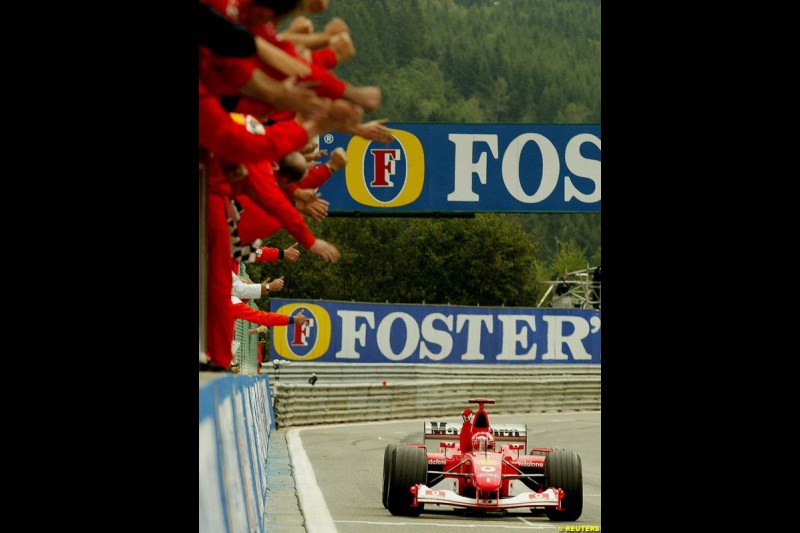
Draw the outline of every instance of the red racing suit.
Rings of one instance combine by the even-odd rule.
[[[266,326],[285,326],[294,324],[294,318],[293,316],[263,311],[252,308],[237,297],[231,296],[233,315],[236,319],[244,320]]]
[[[321,164],[309,169],[304,177],[296,183],[281,184],[282,190],[289,201],[294,201],[293,195],[296,190],[301,189],[315,189],[321,187],[332,175],[331,169],[326,164]]]
[[[240,219],[237,224],[239,236],[243,244],[252,243],[258,239],[264,239],[284,228],[306,249],[311,248],[316,240],[302,216],[284,194],[275,177],[272,164],[268,162],[245,165],[249,173],[245,179],[232,183],[232,195],[243,208]]]
[[[230,185],[220,165],[220,158],[244,163],[265,160],[275,160],[306,145],[308,141],[307,133],[300,125],[292,121],[286,121],[269,128],[268,134],[256,135],[243,125],[235,122],[220,104],[217,96],[213,94],[200,81],[199,88],[199,145],[204,149],[202,164],[206,167],[208,184],[207,206],[207,293],[206,346],[209,362],[217,366],[228,368],[232,359],[233,321],[230,297],[230,261],[232,256],[228,220],[230,216]]]

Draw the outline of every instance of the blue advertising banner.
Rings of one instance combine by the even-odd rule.
[[[431,213],[522,212],[601,212],[601,145],[599,124],[546,125],[536,124],[459,124],[397,123],[388,125],[396,139],[387,145],[339,133],[320,135],[318,147],[331,153],[337,146],[346,149],[348,160],[347,166],[332,176],[319,190],[323,198],[330,201],[330,214],[373,213],[384,215]]]
[[[600,310],[541,308],[483,307],[438,305],[379,304],[315,300],[294,300],[270,298],[270,311],[294,316],[301,311],[310,321],[302,326],[274,326],[270,336],[270,358],[304,361],[355,363],[386,363],[507,364],[601,364],[600,340],[601,318]]]

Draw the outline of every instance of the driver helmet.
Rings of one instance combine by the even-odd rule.
[[[492,436],[489,432],[479,432],[474,434],[472,443],[472,447],[474,451],[485,452],[494,450],[494,440]]]

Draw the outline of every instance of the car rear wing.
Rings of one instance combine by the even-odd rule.
[[[439,443],[443,441],[448,442],[458,442],[462,423],[458,422],[441,422],[431,421],[429,422],[424,422],[424,443],[428,450],[435,450],[439,449]],[[500,424],[491,426],[498,450],[503,443],[524,443],[524,449],[527,449],[527,424]]]

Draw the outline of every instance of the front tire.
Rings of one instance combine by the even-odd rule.
[[[398,447],[402,446],[402,444],[392,443],[385,448],[384,457],[383,475],[382,498],[383,507],[388,508],[388,502],[389,484],[391,473],[391,469],[395,454]]]
[[[546,508],[545,513],[551,521],[576,521],[582,513],[583,501],[582,467],[580,458],[576,452],[565,450],[554,450],[546,456],[544,472],[545,476],[545,483],[547,488],[560,488],[565,492],[561,503],[563,510],[559,511],[554,508]]]
[[[416,484],[425,484],[427,476],[427,455],[424,449],[402,445],[397,447],[390,462],[389,478],[387,500],[387,507],[391,514],[397,516],[419,516],[424,509],[424,504],[420,504],[416,507],[412,507],[413,497],[409,488]]]

